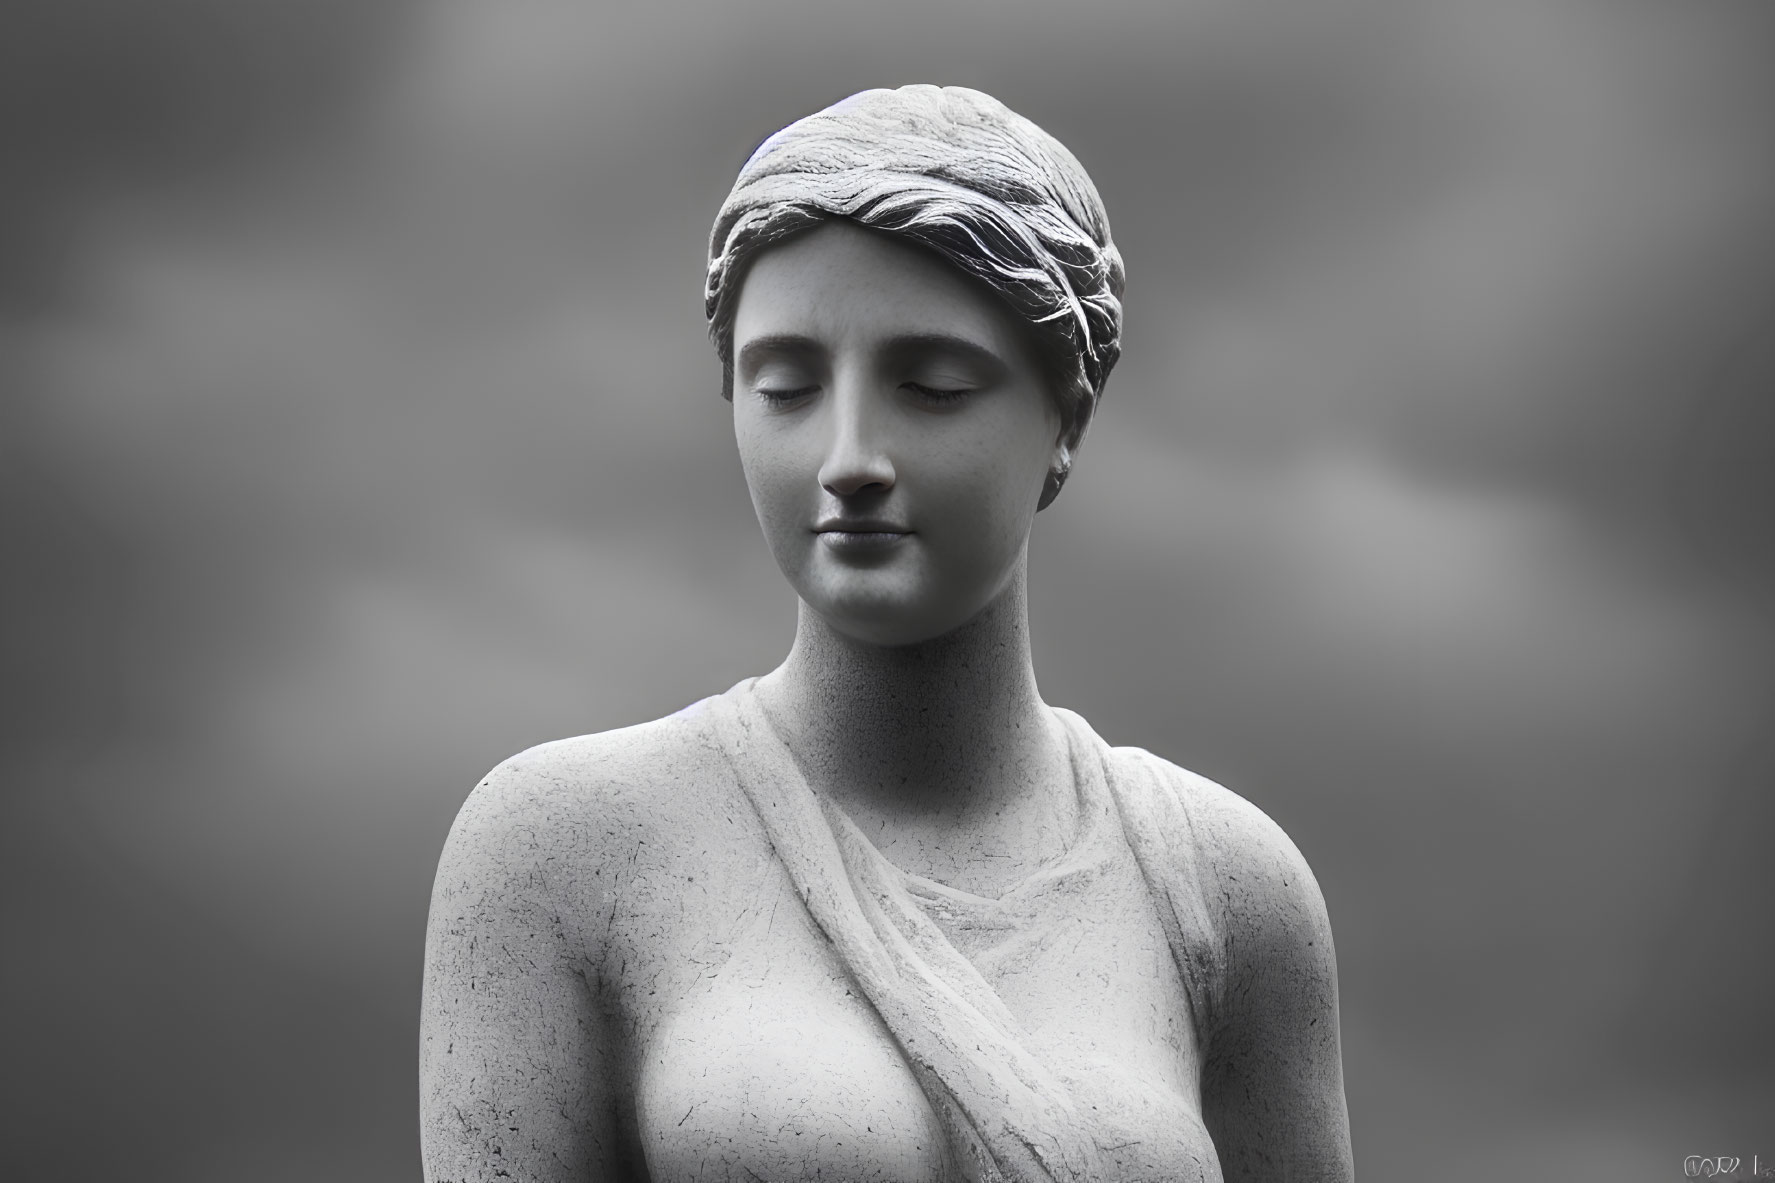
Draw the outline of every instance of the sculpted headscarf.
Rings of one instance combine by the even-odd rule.
[[[748,261],[759,251],[832,216],[923,243],[996,291],[1034,328],[1047,353],[1070,450],[1082,437],[1119,353],[1124,273],[1102,203],[1089,177],[1074,156],[1048,133],[986,94],[962,87],[912,86],[863,91],[788,126],[767,139],[745,164],[712,229],[706,284],[706,313],[725,368],[724,394],[731,398],[733,304]]]

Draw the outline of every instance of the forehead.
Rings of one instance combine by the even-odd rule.
[[[959,336],[1006,355],[1006,361],[1024,353],[1023,327],[1013,312],[992,292],[929,249],[835,219],[760,253],[749,269],[738,295],[733,324],[736,350],[751,338],[784,334],[807,336],[836,348],[894,337],[944,334]]]

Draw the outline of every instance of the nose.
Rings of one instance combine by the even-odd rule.
[[[884,492],[894,487],[895,471],[886,446],[887,440],[878,419],[880,413],[863,382],[834,382],[829,403],[829,436],[818,479],[823,488],[834,496],[846,497],[865,491]]]

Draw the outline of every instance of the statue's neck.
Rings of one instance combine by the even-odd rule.
[[[759,681],[758,691],[763,706],[811,782],[858,818],[905,819],[945,817],[952,820],[993,815],[1065,765],[1065,731],[1038,695],[1030,652],[1024,579],[1020,570],[996,599],[967,624],[939,638],[911,646],[880,647],[843,635],[805,604],[801,605],[795,644],[783,666]]]

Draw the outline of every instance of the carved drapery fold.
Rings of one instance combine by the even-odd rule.
[[[750,680],[709,701],[721,746],[804,904],[861,992],[886,1025],[947,1132],[958,1164],[972,1183],[1077,1183],[1104,1178],[1098,1149],[1059,1076],[1027,1051],[1027,1036],[994,989],[912,898],[902,875],[841,810],[815,795],[755,700]],[[1075,747],[1100,759],[1118,811],[1189,995],[1196,1029],[1205,1035],[1213,1019],[1219,960],[1210,920],[1187,848],[1189,816],[1163,762],[1137,749],[1111,749],[1072,712],[1058,711]]]

